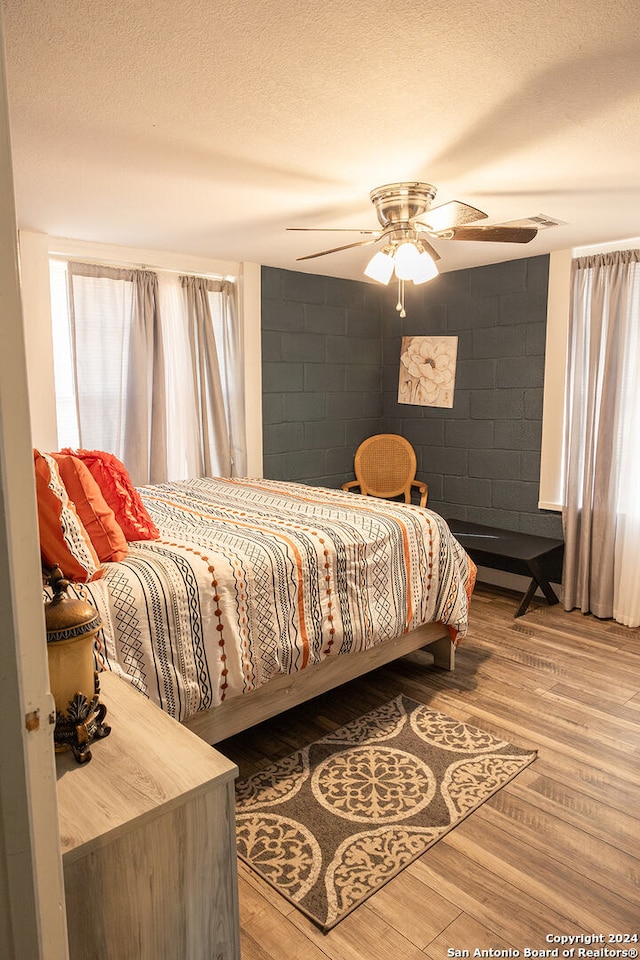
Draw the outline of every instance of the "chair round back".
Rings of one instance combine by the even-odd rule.
[[[354,472],[359,483],[362,494],[388,498],[404,495],[405,502],[411,502],[411,482],[415,477],[417,466],[416,454],[411,444],[404,437],[394,434],[380,434],[368,438],[359,445],[354,458]]]

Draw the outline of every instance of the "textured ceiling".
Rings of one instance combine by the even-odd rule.
[[[350,235],[286,233],[286,226],[378,227],[368,191],[379,185],[400,180],[425,180],[439,187],[436,203],[458,198],[486,210],[492,223],[543,214],[567,224],[543,231],[528,245],[438,241],[442,271],[640,235],[640,21],[635,0],[604,4],[598,0],[457,0],[397,0],[392,4],[378,0],[241,0],[227,3],[198,0],[3,0],[5,43],[19,226],[62,236],[240,260],[358,279],[372,249],[365,247],[298,264],[295,257],[350,241]]]

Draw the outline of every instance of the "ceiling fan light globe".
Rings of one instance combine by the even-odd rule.
[[[364,274],[374,280],[385,285],[389,284],[394,268],[394,258],[384,251],[378,251],[369,262],[364,270]]]
[[[417,285],[426,282],[435,278],[439,273],[436,263],[428,252],[425,251],[420,254],[411,279]]]
[[[419,267],[420,254],[415,244],[410,241],[405,241],[397,247],[395,258],[395,272],[398,279],[405,280],[413,280],[415,274]]]

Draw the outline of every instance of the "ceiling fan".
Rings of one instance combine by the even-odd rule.
[[[456,240],[527,243],[537,235],[537,228],[505,224],[477,225],[477,221],[488,218],[488,214],[470,205],[456,200],[431,207],[438,189],[430,183],[408,182],[383,185],[372,190],[370,196],[382,229],[334,228],[315,228],[293,227],[288,230],[354,232],[369,237],[298,258],[300,262],[351,248],[384,242],[383,248],[375,254],[365,269],[365,275],[387,285],[394,271],[399,281],[398,311],[404,317],[404,282],[410,280],[417,284],[428,281],[438,274],[436,262],[441,257],[432,245],[431,240]]]

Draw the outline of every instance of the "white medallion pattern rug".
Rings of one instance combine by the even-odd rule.
[[[482,804],[535,759],[536,751],[517,747],[408,698],[400,696],[236,785],[236,820],[237,848],[239,857],[326,932]]]

